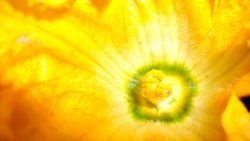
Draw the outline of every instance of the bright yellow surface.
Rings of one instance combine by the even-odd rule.
[[[246,119],[240,121],[245,123],[238,123],[234,121],[241,117],[233,119],[228,118],[237,111],[239,115],[247,115],[242,105],[234,98],[228,102],[234,84],[245,74],[250,71],[249,30],[249,11],[250,4],[248,0],[160,0],[105,0],[101,2],[96,0],[60,0],[56,1],[48,0],[43,1],[35,0],[0,0],[0,64],[1,68],[0,79],[0,141],[38,141],[42,140],[51,141],[101,141],[105,140],[114,141],[159,141],[221,141],[230,138],[236,141],[241,140],[241,134],[247,134],[243,124],[248,124]],[[191,70],[197,81],[198,92],[192,103],[192,110],[185,120],[171,124],[154,121],[143,121],[134,119],[130,113],[126,85],[136,71],[143,66],[162,62],[183,64]],[[242,129],[239,134],[234,129]],[[221,117],[226,108],[225,114],[221,121]],[[237,128],[231,125],[240,125]]]
[[[222,122],[226,132],[227,132],[229,141],[248,141],[250,140],[250,136],[249,132],[250,128],[250,115],[246,108],[244,106],[238,99],[235,95],[233,95],[230,100],[223,116],[222,121],[224,122]]]
[[[241,97],[250,95],[250,87],[249,89],[250,85],[250,73],[241,78],[239,82],[235,85],[235,92],[237,95],[237,96]]]
[[[240,80],[235,86],[234,90],[235,94],[232,95],[228,103],[227,107],[224,112],[222,119],[222,123],[228,135],[228,140],[231,141],[246,141],[250,140],[249,129],[250,131],[250,114],[244,106],[239,99],[239,97],[241,97],[250,96],[250,88],[249,90],[250,82],[249,84],[250,80],[249,74],[248,74],[243,77]]]

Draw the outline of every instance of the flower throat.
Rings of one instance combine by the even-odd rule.
[[[170,122],[171,121],[177,121],[182,119],[189,113],[191,106],[193,97],[196,92],[196,85],[192,78],[189,70],[181,65],[155,65],[144,67],[136,73],[132,79],[129,83],[129,96],[131,111],[133,115],[136,119],[160,121]]]

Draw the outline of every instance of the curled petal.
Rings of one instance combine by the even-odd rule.
[[[248,141],[250,140],[250,136],[249,132],[250,128],[250,114],[238,98],[234,95],[232,95],[232,97],[230,99],[226,109],[223,115],[222,119],[222,123],[225,130],[228,136],[228,140],[231,141]]]

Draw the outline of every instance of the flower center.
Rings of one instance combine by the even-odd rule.
[[[162,71],[158,70],[151,70],[151,71],[146,73],[145,76],[142,77],[140,81],[140,85],[138,91],[138,93],[141,99],[143,99],[158,107],[160,106],[159,104],[168,98],[169,98],[172,93],[173,87],[172,82],[170,82],[168,78]]]
[[[190,76],[188,71],[184,68],[179,66],[153,66],[138,72],[140,73],[133,78],[132,84],[134,84],[130,88],[131,97],[132,103],[131,105],[133,114],[141,119],[148,119],[166,121],[171,121],[182,118],[186,115],[190,108],[192,98],[195,92],[195,85]]]

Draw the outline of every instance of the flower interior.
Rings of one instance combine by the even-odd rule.
[[[182,65],[170,65],[161,64],[145,67],[138,71],[138,72],[130,82],[129,89],[131,108],[132,106],[132,112],[135,117],[139,119],[145,119],[157,121],[163,121],[167,122],[176,121],[183,119],[188,113],[191,108],[192,102],[192,98],[196,91],[196,85],[188,69]]]

